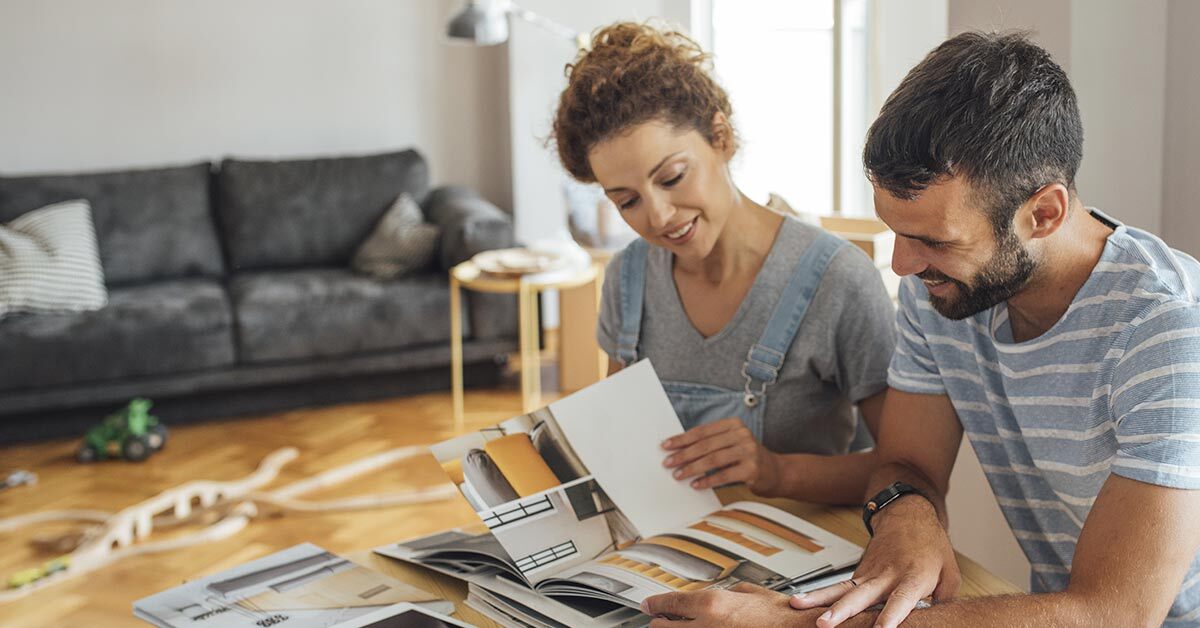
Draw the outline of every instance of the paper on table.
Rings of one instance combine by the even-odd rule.
[[[644,537],[663,533],[682,523],[698,519],[722,507],[713,490],[695,490],[685,482],[675,480],[662,462],[667,453],[660,447],[661,441],[684,431],[649,361],[643,360],[587,388],[550,405],[550,409],[575,451],[612,500]]]

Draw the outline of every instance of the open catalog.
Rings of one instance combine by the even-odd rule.
[[[537,411],[431,446],[430,450],[484,522],[479,530],[455,530],[376,549],[379,554],[421,564],[470,582],[470,604],[504,608],[513,625],[605,626],[643,623],[648,619],[636,610],[644,598],[660,593],[730,587],[743,581],[782,591],[856,564],[861,548],[772,506],[755,502],[720,503],[713,490],[697,490],[674,478],[664,465],[660,443],[683,429],[650,363],[644,360],[585,389]]]
[[[204,626],[208,628],[253,628],[276,625],[315,628],[359,628],[371,626],[463,626],[439,614],[454,612],[453,604],[417,588],[366,568],[312,544],[305,543],[221,572],[200,578],[134,602],[134,616],[159,627]],[[396,623],[399,617],[411,618],[419,623]]]

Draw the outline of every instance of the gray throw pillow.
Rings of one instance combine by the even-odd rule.
[[[394,279],[429,267],[434,260],[441,233],[440,227],[425,222],[420,207],[408,193],[402,193],[379,221],[371,235],[359,246],[351,265],[358,272],[383,280]]]
[[[107,305],[107,294],[90,204],[83,199],[52,204],[23,214],[6,225],[0,225],[0,317],[15,312],[87,311],[100,309]]]

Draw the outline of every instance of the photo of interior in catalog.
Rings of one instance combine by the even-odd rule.
[[[429,447],[431,452],[485,525],[487,533],[450,530],[377,549],[381,554],[429,566],[447,573],[466,574],[479,604],[518,606],[575,626],[584,614],[592,626],[621,618],[614,605],[634,610],[650,594],[730,586],[742,581],[782,590],[795,583],[846,568],[859,560],[860,548],[775,507],[750,501],[723,505],[711,489],[697,490],[673,477],[662,464],[661,441],[682,432],[681,425],[649,361],[642,361],[546,407]]]
[[[489,529],[506,549],[522,574],[533,583],[552,573],[633,541],[638,534],[593,477],[570,445],[549,408],[541,409],[431,447],[432,453]]]

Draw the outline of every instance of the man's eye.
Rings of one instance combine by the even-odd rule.
[[[633,197],[629,199],[624,201],[623,201],[618,205],[620,209],[628,209],[632,207],[637,203],[638,197]]]

